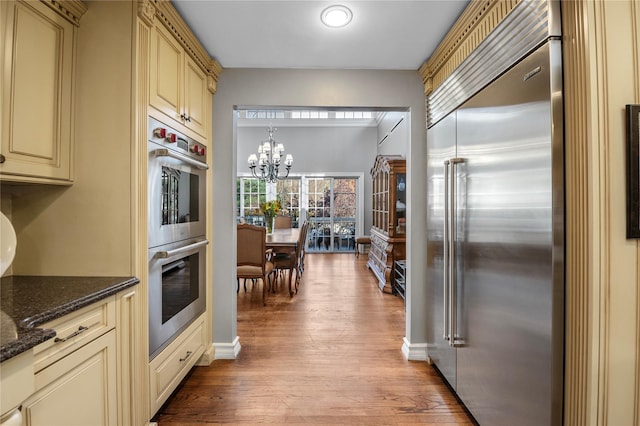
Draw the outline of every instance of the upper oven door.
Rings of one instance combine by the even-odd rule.
[[[205,220],[205,202],[206,172],[207,166],[205,162],[188,154],[191,143],[188,139],[178,138],[175,147],[181,145],[187,148],[183,152],[171,146],[149,140],[149,179],[148,183],[149,205],[149,248],[205,235],[206,231]]]

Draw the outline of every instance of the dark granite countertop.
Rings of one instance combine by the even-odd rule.
[[[8,276],[0,279],[0,310],[1,314],[0,362],[7,360],[55,336],[54,330],[40,329],[39,325],[60,317],[138,284],[139,280],[134,277],[80,277],[58,276]]]

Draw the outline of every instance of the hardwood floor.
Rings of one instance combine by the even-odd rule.
[[[280,282],[277,294],[268,293],[266,308],[262,303],[260,281],[253,289],[248,281],[246,294],[241,287],[238,297],[238,332],[242,349],[236,360],[217,360],[207,367],[196,367],[155,419],[162,426],[233,423],[238,424],[272,423],[283,424],[362,424],[397,425],[401,424],[468,425],[473,423],[437,374],[426,362],[408,361],[400,352],[406,324],[402,298],[379,292],[374,276],[366,268],[366,256],[356,257],[352,254],[311,254],[305,258],[306,267],[298,294],[289,299],[287,284]]]

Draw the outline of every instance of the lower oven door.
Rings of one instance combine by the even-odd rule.
[[[206,292],[205,288],[206,260],[206,246],[209,240],[203,239],[198,239],[191,241],[185,241],[159,246],[149,250],[149,359],[153,358],[196,318],[205,310]]]

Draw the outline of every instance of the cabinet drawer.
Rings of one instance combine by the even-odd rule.
[[[193,323],[173,342],[162,352],[150,362],[150,390],[151,414],[155,413],[175,389],[188,372],[195,364],[204,351],[205,334],[204,325],[204,316],[202,316]]]
[[[34,348],[35,369],[36,373],[77,349],[107,332],[115,327],[115,297],[110,297],[101,301],[44,324],[40,327],[56,330],[56,337],[40,344]]]

